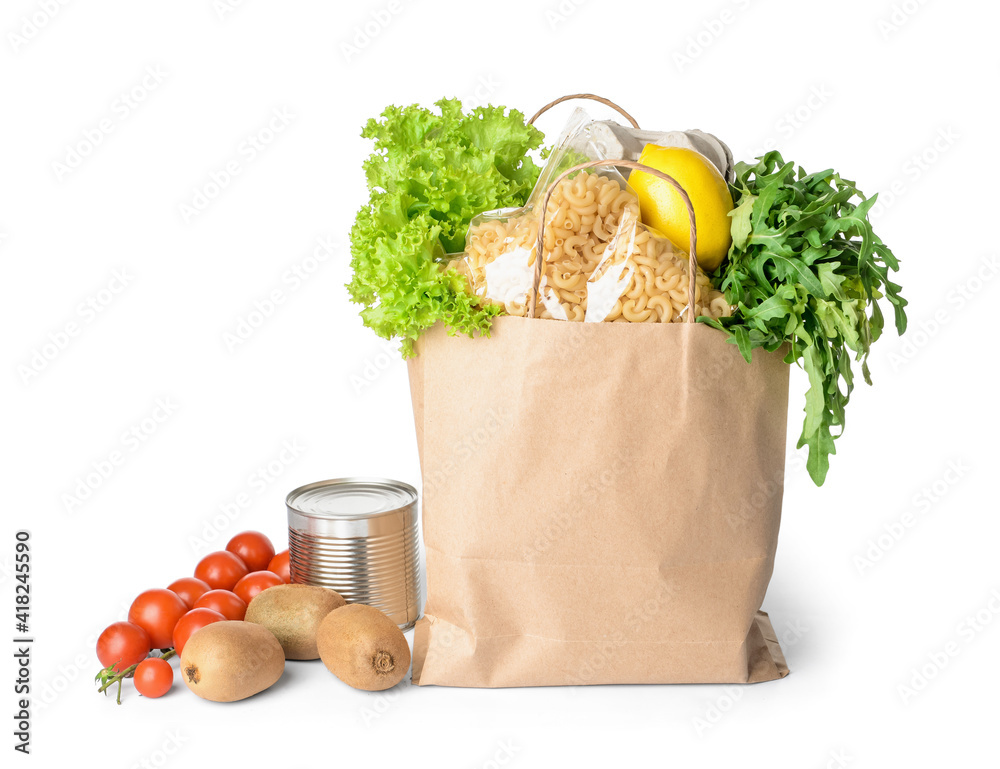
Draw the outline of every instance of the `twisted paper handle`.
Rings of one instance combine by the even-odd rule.
[[[541,115],[554,106],[563,102],[574,99],[589,99],[603,104],[612,108],[628,120],[634,128],[639,129],[637,121],[627,112],[623,108],[606,98],[593,94],[586,93],[566,95],[552,101],[541,108],[527,121],[529,125],[534,123]]]

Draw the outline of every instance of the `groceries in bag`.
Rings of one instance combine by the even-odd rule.
[[[787,362],[802,366],[809,381],[800,446],[809,446],[808,472],[818,486],[824,482],[854,384],[852,361],[860,362],[865,381],[871,383],[866,358],[885,326],[881,301],[891,304],[898,334],[906,331],[906,301],[890,275],[900,267],[895,256],[873,231],[868,215],[875,200],[832,169],[810,175],[774,150],[751,162],[734,162],[726,145],[703,131],[645,132],[620,107],[632,126],[590,120],[581,110],[575,112],[540,169],[535,151],[542,136],[518,111],[489,106],[463,114],[456,100],[444,100],[440,116],[418,107],[390,108],[366,126],[365,135],[376,139],[376,151],[366,165],[372,195],[352,230],[352,298],[362,305],[364,323],[386,338],[400,338],[403,357],[412,357],[416,339],[439,322],[452,334],[488,337],[494,317],[523,314],[537,301],[539,318],[592,321],[696,321],[721,330],[749,364],[755,350],[787,350]],[[628,181],[639,204],[638,220],[627,211],[612,221],[621,238],[604,238],[609,227],[603,218],[597,233],[571,218],[561,237],[574,253],[550,253],[534,293],[532,243],[541,197],[560,173],[582,161],[638,158],[684,179],[697,216],[701,247],[694,249],[704,276],[695,278],[696,299],[682,304],[673,265],[690,247],[674,193],[636,173],[616,177],[622,194]],[[655,255],[638,253],[636,242],[645,229]],[[688,282],[682,265],[676,275],[678,286]],[[485,211],[473,204],[488,199],[495,204]],[[457,251],[463,231],[468,253]],[[601,179],[616,179],[615,173],[603,169]],[[655,244],[662,236],[670,247]]]
[[[537,317],[576,321],[681,322],[688,306],[688,255],[677,250],[670,241],[641,223],[638,198],[616,175],[583,171],[558,183],[550,199],[544,235],[544,267],[538,298],[543,308]],[[464,256],[464,271],[469,277],[471,290],[484,301],[501,303],[508,315],[525,315],[533,287],[539,214],[530,209],[508,216],[487,214],[473,219]],[[723,293],[713,288],[704,271],[697,269],[695,315],[717,318],[731,314]]]

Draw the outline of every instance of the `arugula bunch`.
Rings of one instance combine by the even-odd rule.
[[[785,362],[800,362],[809,378],[802,434],[798,446],[808,445],[807,468],[816,485],[822,485],[829,469],[829,455],[836,453],[834,441],[844,431],[846,406],[854,386],[851,360],[861,361],[865,382],[872,384],[867,363],[870,346],[883,332],[883,315],[878,300],[886,297],[893,307],[898,334],[906,330],[905,300],[899,294],[900,286],[889,279],[889,270],[898,271],[898,260],[873,231],[867,215],[877,197],[866,198],[853,183],[831,170],[810,174],[771,151],[752,163],[737,163],[732,189],[736,206],[731,215],[733,242],[728,257],[712,279],[737,309],[733,317],[701,320],[727,332],[748,363],[755,347],[773,351],[787,343],[791,346]]]
[[[359,212],[351,232],[353,278],[347,287],[353,300],[364,306],[360,313],[366,325],[385,338],[401,337],[404,357],[412,354],[412,344],[422,331],[442,320],[452,333],[488,333],[491,318],[503,310],[494,304],[481,307],[466,289],[466,280],[447,265],[446,254],[463,250],[470,218],[482,211],[524,205],[541,170],[526,153],[541,146],[544,134],[526,123],[523,113],[494,106],[479,107],[465,114],[458,99],[436,101],[440,114],[416,105],[387,108],[378,119],[369,119],[361,135],[375,141],[375,151],[364,164],[371,199]]]

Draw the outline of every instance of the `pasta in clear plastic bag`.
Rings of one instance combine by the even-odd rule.
[[[678,322],[686,317],[689,303],[688,255],[674,247],[672,243],[641,223],[639,201],[618,171],[583,170],[557,182],[546,210],[542,272],[539,284],[536,317],[575,321]],[[460,268],[480,302],[502,305],[508,314],[526,316],[534,283],[540,210],[548,188],[559,174],[581,160],[600,160],[604,158],[582,156],[567,146],[586,146],[579,135],[590,123],[579,109],[548,161],[525,208],[486,212],[472,219]],[[707,276],[699,268],[696,275],[695,314],[719,318],[732,312],[722,293],[713,288]],[[589,155],[599,154],[591,144]]]

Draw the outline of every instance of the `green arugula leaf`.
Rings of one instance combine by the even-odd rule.
[[[879,299],[887,299],[893,307],[897,333],[906,332],[906,301],[900,294],[901,287],[889,279],[889,271],[898,271],[898,260],[873,231],[867,217],[877,196],[865,197],[854,184],[830,169],[812,175],[784,160],[779,152],[769,152],[752,163],[737,163],[732,191],[736,206],[731,215],[733,246],[713,280],[737,309],[733,317],[699,320],[726,332],[748,362],[756,348],[774,351],[788,344],[787,362],[801,364],[810,383],[805,399],[803,428],[798,445],[808,447],[807,469],[817,486],[824,482],[829,469],[829,456],[836,453],[835,441],[844,431],[846,407],[854,386],[851,358],[860,361],[865,382],[872,384],[867,361],[871,344],[882,335],[884,321]]]
[[[731,221],[731,229],[733,240],[737,247],[741,249],[745,247],[748,237],[752,231],[751,222],[751,215],[754,198],[753,196],[747,196],[743,201],[730,212]]]

